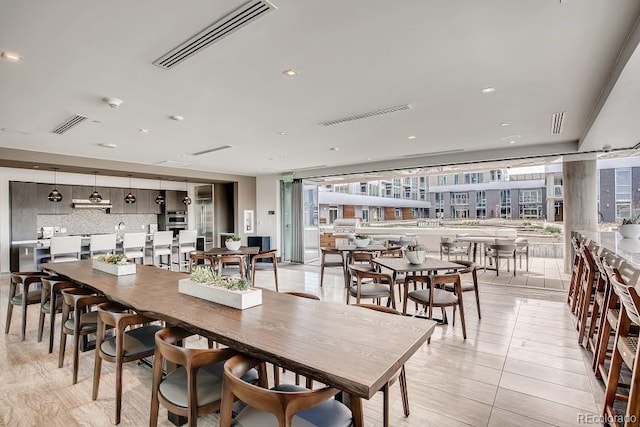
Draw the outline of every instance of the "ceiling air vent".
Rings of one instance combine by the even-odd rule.
[[[233,147],[229,145],[226,145],[201,151],[191,154],[194,156],[198,156],[210,153],[227,149]]]
[[[447,150],[435,152],[425,153],[411,154],[405,155],[402,157],[408,158],[421,157],[425,157],[442,155],[458,153],[466,151],[463,149],[455,149],[453,150]]]
[[[79,115],[76,115],[71,117],[63,123],[56,127],[50,132],[57,134],[62,134],[66,132],[81,123],[87,119],[87,117]]]
[[[153,62],[154,65],[166,69],[170,69],[193,56],[209,46],[227,37],[233,33],[272,11],[276,10],[275,6],[264,0],[251,0],[222,18],[159,58]]]
[[[412,106],[408,104],[396,106],[370,112],[355,115],[351,116],[328,121],[319,123],[320,125],[325,127],[343,123],[362,119],[376,116],[396,112],[401,111],[408,110],[412,108]]]
[[[563,127],[564,122],[565,112],[557,112],[552,114],[551,119],[551,134],[554,135],[559,135],[562,133]]]

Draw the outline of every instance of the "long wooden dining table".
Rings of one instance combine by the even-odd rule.
[[[291,370],[360,398],[370,399],[425,342],[434,330],[435,322],[400,316],[395,316],[338,303],[312,300],[264,290],[262,305],[243,310],[234,309],[178,292],[178,280],[188,277],[187,273],[172,272],[152,266],[138,265],[136,275],[116,276],[92,269],[91,260],[41,264],[41,268],[65,277],[74,282],[95,289],[114,301],[130,307],[142,314],[180,326],[224,344],[238,351]],[[362,409],[356,408],[356,425],[362,425]]]

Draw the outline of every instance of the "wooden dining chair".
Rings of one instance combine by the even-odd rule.
[[[580,279],[577,290],[576,325],[578,332],[578,343],[582,345],[586,335],[586,329],[587,321],[591,312],[591,301],[596,279],[597,268],[596,267],[593,253],[586,245],[581,248],[581,255],[583,259],[582,277]]]
[[[61,291],[63,297],[62,322],[59,351],[58,360],[58,368],[62,367],[64,363],[67,336],[72,335],[74,339],[73,370],[72,379],[73,384],[77,384],[80,346],[80,338],[96,333],[97,329],[97,312],[91,309],[98,304],[108,301],[106,297],[97,295],[95,291],[87,288],[68,288]],[[73,314],[72,318],[69,317]]]
[[[252,287],[255,283],[256,271],[259,270],[272,269],[274,274],[275,284],[275,289],[277,293],[279,291],[278,286],[278,272],[276,250],[274,249],[272,250],[264,251],[257,254],[252,257],[250,265]]]
[[[13,272],[10,277],[10,284],[8,298],[7,313],[5,327],[5,334],[9,333],[14,306],[19,306],[22,308],[21,327],[21,340],[24,341],[26,335],[27,309],[29,305],[40,303],[42,296],[41,288],[38,288],[37,284],[40,284],[42,279],[50,276],[46,273],[38,272]]]
[[[229,348],[221,349],[198,349],[181,347],[180,343],[194,333],[178,327],[172,327],[159,330],[155,335],[155,353],[153,361],[153,377],[149,426],[157,427],[160,403],[171,413],[187,418],[189,426],[197,427],[197,417],[217,411],[220,407],[220,402],[222,391],[222,379],[223,363],[237,352]],[[164,375],[162,373],[166,362],[172,363],[180,367]]]
[[[506,260],[507,264],[507,272],[510,272],[510,261],[513,260],[513,275],[516,276],[516,245],[512,239],[496,239],[494,244],[491,244],[486,248],[484,256],[485,272],[486,270],[487,263],[486,259],[489,258],[495,261],[495,265],[496,275],[499,276],[500,264],[500,260]]]
[[[481,313],[477,272],[477,265],[471,261],[457,260],[456,263],[466,266],[465,268],[458,270],[457,273],[460,274],[461,278],[467,275],[471,276],[471,281],[466,280],[461,282],[461,288],[462,292],[469,292],[474,291],[478,314],[478,318],[481,319]],[[444,289],[456,293],[455,282],[445,283]]]
[[[96,400],[98,396],[102,364],[103,360],[116,364],[116,391],[115,424],[119,424],[121,420],[122,394],[122,365],[127,362],[139,360],[153,355],[155,351],[155,335],[162,327],[156,324],[148,324],[155,320],[132,312],[129,308],[113,302],[105,302],[97,306],[98,317],[93,381],[92,400]],[[106,331],[109,326],[115,330],[115,336],[107,336]],[[140,324],[145,324],[144,326],[132,327]]]
[[[38,330],[38,342],[42,341],[43,334],[44,330],[45,316],[49,314],[49,342],[48,353],[52,353],[53,349],[55,329],[55,324],[56,314],[62,312],[63,300],[61,292],[63,289],[76,288],[77,285],[67,280],[61,278],[52,277],[44,278],[41,279],[42,286],[40,312]]]
[[[406,374],[404,364],[380,390],[383,394],[383,427],[389,427],[390,423],[389,419],[390,417],[390,387],[399,380],[402,403],[405,417],[410,415]],[[357,306],[384,313],[395,315],[401,315],[401,313],[391,308],[370,304],[357,304]]]
[[[453,307],[453,324],[455,327],[455,316],[456,308],[459,308],[459,312],[464,339],[466,339],[466,331],[464,313],[460,275],[457,273],[450,273],[446,274],[418,276],[408,275],[405,281],[403,308],[403,314],[407,316],[407,305],[408,299],[424,306],[428,309],[427,314],[429,318],[433,318],[433,308],[441,308],[445,315],[445,307]],[[455,292],[451,293],[442,288],[448,284],[453,284]],[[427,289],[416,289],[418,283],[427,283]],[[412,283],[414,284],[414,290],[410,292],[409,288]],[[429,337],[428,343],[431,341]]]
[[[243,278],[247,277],[246,276],[246,270],[245,257],[242,255],[221,255],[216,257],[218,265],[218,273],[223,276],[234,276],[238,275]]]
[[[194,266],[203,265],[215,270],[218,265],[214,266],[214,262],[217,262],[217,259],[208,254],[204,251],[200,251],[196,250],[189,253],[189,269],[190,273]]]
[[[360,398],[351,398],[353,414],[347,406],[331,398],[339,393],[338,389],[328,387],[312,390],[290,384],[280,384],[271,389],[265,388],[266,382],[261,381],[259,386],[248,383],[241,379],[251,368],[263,366],[262,361],[243,355],[236,355],[225,362],[223,374],[223,389],[220,416],[220,427],[230,427],[232,423],[233,404],[235,399],[242,400],[247,406],[233,419],[233,425],[237,427],[258,427],[273,426],[286,427],[295,426],[334,427],[351,426],[355,417],[363,418]],[[264,370],[260,370],[260,379],[264,373]]]
[[[390,274],[380,273],[372,270],[370,266],[350,265],[349,268],[350,275],[356,279],[356,283],[348,288],[347,293],[346,304],[350,304],[350,297],[354,297],[359,305],[362,299],[375,299],[379,305],[382,298],[389,298],[391,306],[395,309],[396,305],[395,301],[394,282],[393,278]],[[372,281],[369,283],[362,283],[368,279]]]
[[[343,252],[335,248],[321,247],[321,257],[320,280],[320,288],[323,284],[324,273],[325,267],[339,267],[343,269],[342,271],[344,275],[345,261]],[[347,287],[347,284],[345,280],[345,287]],[[340,260],[336,260],[339,256]]]

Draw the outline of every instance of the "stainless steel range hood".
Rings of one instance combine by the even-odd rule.
[[[72,199],[72,205],[74,209],[90,209],[107,210],[113,207],[109,200],[104,199],[99,202],[92,202],[87,199]]]

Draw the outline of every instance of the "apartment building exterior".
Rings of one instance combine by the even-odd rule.
[[[541,219],[552,222],[561,222],[563,218],[563,193],[562,162],[542,166],[512,169],[508,168],[459,172],[451,171],[438,174],[353,183],[328,184],[319,187],[318,198],[321,223],[330,224],[337,218],[358,218],[365,222],[420,219],[484,219],[488,218]],[[601,222],[615,222],[627,217],[640,214],[640,158],[630,157],[619,159],[598,160],[597,186],[598,212]]]

